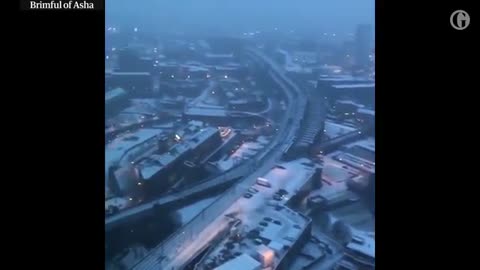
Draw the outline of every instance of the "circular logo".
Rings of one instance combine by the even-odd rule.
[[[456,10],[451,14],[450,21],[452,27],[457,30],[463,30],[467,28],[469,26],[470,22],[470,17],[466,11],[462,10]]]

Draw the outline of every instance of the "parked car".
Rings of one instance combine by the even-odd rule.
[[[243,195],[244,198],[248,198],[247,199],[252,197],[253,195],[249,193],[247,193]]]

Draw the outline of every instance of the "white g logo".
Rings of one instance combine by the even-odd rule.
[[[453,28],[457,30],[463,30],[467,28],[470,22],[470,18],[467,12],[463,10],[458,10],[453,12],[450,18],[450,22]]]

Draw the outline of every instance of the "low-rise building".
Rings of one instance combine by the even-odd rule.
[[[197,163],[201,161],[220,145],[223,143],[217,128],[209,127],[200,127],[191,122],[186,128],[178,131],[174,134],[174,142],[167,152],[151,155],[143,159],[136,164],[139,174],[141,180],[145,182],[147,192],[149,197],[166,191],[178,181],[187,175],[190,170],[195,168]]]
[[[111,116],[116,114],[125,108],[129,105],[129,97],[127,91],[121,88],[116,88],[105,92],[105,113],[107,117]]]

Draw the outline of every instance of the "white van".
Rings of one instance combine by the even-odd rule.
[[[269,187],[270,189],[271,185],[267,179],[260,177],[258,177],[256,183],[261,186],[268,187]]]

